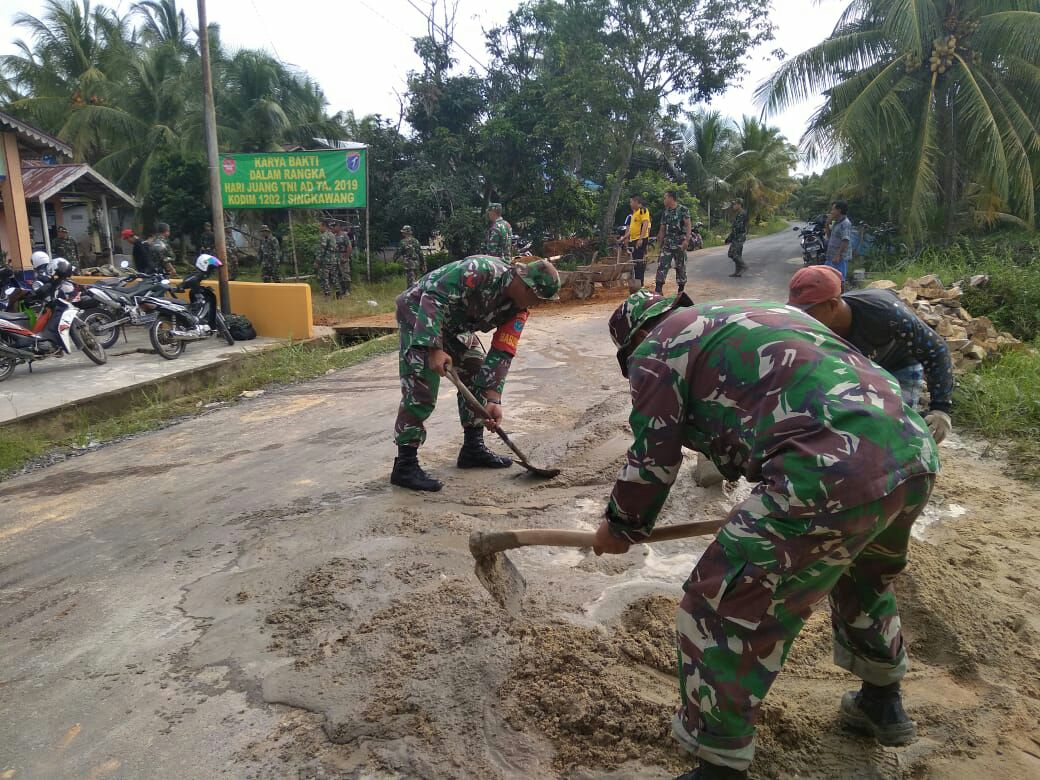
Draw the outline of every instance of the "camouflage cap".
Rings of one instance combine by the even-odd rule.
[[[684,293],[671,297],[661,296],[645,288],[632,295],[616,309],[609,321],[609,329],[612,340],[618,348],[617,358],[624,376],[628,377],[627,362],[629,346],[633,336],[642,325],[674,309],[693,305],[693,300]]]
[[[403,233],[412,233],[412,229],[410,225],[404,225],[401,229],[402,234]]]
[[[498,202],[491,202],[488,206],[488,211],[495,211],[502,215],[503,212],[503,207],[502,203]]]
[[[518,276],[523,280],[525,284],[533,290],[540,299],[547,300],[555,298],[560,288],[561,283],[559,273],[552,263],[544,259],[539,259],[528,263],[514,265]]]
[[[270,232],[270,229],[268,225],[264,224],[261,224],[259,228],[260,232]]]

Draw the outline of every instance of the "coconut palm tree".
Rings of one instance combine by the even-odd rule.
[[[736,143],[736,131],[732,121],[716,110],[698,112],[690,116],[690,122],[681,127],[681,135],[685,150],[682,167],[686,174],[690,189],[706,207],[707,219],[710,226],[712,205],[729,194],[731,187],[726,178],[729,171]]]
[[[754,117],[744,116],[737,129],[734,152],[729,164],[726,179],[735,194],[742,196],[749,215],[749,219],[769,217],[783,204],[796,186],[791,174],[797,162],[797,152],[776,127],[771,127]]]
[[[898,193],[908,238],[919,239],[934,215],[949,234],[954,230],[968,194],[974,203],[985,202],[993,216],[1003,214],[1033,225],[1040,144],[1040,16],[1035,0],[853,0],[826,41],[787,61],[756,92],[766,112],[776,112],[796,102],[823,94],[827,100],[811,121],[801,143],[809,155],[851,157],[890,176],[889,190]]]

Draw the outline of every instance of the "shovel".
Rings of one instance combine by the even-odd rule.
[[[517,457],[521,465],[530,472],[541,477],[552,478],[561,474],[560,469],[549,469],[537,467],[529,462],[524,454],[512,441],[509,437],[500,427],[496,426],[494,430],[503,441]],[[488,413],[472,393],[462,382],[453,367],[448,366],[446,374],[473,411],[484,419],[490,419]]]
[[[522,529],[524,530],[475,531],[470,534],[469,548],[476,561],[475,572],[478,579],[496,601],[513,617],[518,617],[526,588],[526,582],[521,573],[504,553],[508,550],[528,546],[547,546],[581,548],[594,547],[595,532],[558,529]],[[726,519],[670,525],[656,528],[642,543],[651,543],[695,537],[714,533],[726,523]]]

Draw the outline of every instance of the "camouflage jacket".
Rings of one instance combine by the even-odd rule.
[[[233,256],[237,257],[238,247],[234,238],[233,232],[230,229],[225,232],[225,246],[226,252],[229,258]]]
[[[501,393],[528,314],[527,310],[519,308],[507,295],[507,288],[517,274],[509,263],[498,258],[478,255],[446,264],[423,277],[398,298],[399,320],[404,309],[412,331],[401,334],[410,346],[447,349],[463,334],[496,330],[483,364],[474,381],[475,388],[480,390],[493,389]]]
[[[672,248],[681,246],[686,236],[684,222],[690,220],[692,226],[692,219],[688,208],[680,203],[673,208],[664,210],[661,219],[661,225],[664,230],[664,242],[666,246]]]
[[[265,238],[261,239],[258,250],[258,259],[260,263],[278,263],[280,252],[280,245],[278,239],[272,235]]]
[[[335,236],[335,245],[337,254],[344,260],[349,255],[353,248],[349,237],[344,231]]]
[[[419,241],[413,237],[409,237],[401,240],[400,244],[394,255],[394,260],[402,259],[406,268],[420,269],[424,275],[426,272],[426,265],[424,256]]]
[[[500,216],[488,229],[485,236],[483,251],[485,255],[496,257],[509,261],[512,257],[512,230],[510,224]]]
[[[215,234],[211,231],[205,231],[200,235],[199,249],[200,253],[215,253]]]
[[[151,250],[160,270],[165,263],[174,263],[174,257],[172,249],[167,240],[157,236],[151,241]]]
[[[54,246],[53,257],[63,257],[74,265],[78,264],[79,259],[78,250],[78,246],[72,237],[69,236],[63,239],[57,239]]]
[[[731,226],[731,230],[726,240],[728,242],[742,242],[747,240],[747,212],[742,209],[734,218]]]
[[[800,517],[840,511],[881,498],[912,476],[938,472],[937,448],[922,418],[903,404],[896,380],[810,316],[779,303],[744,300],[715,302],[679,309],[665,318],[633,352],[628,364],[633,408],[629,421],[635,438],[611,495],[607,516],[615,533],[639,540],[651,531],[681,465],[684,446],[707,455],[727,479],[748,478],[771,516]]]
[[[332,264],[336,262],[336,246],[335,237],[331,231],[319,232],[319,243],[316,251],[315,262],[318,265]]]

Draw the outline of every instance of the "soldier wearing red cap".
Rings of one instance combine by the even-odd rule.
[[[936,442],[941,442],[952,429],[951,413],[954,382],[952,359],[945,341],[890,290],[866,289],[842,293],[842,276],[838,270],[829,266],[811,266],[800,270],[790,280],[788,304],[799,308],[824,324],[894,376],[899,381],[905,403],[913,409],[917,406],[925,382],[929,392],[929,410],[925,419]]]

